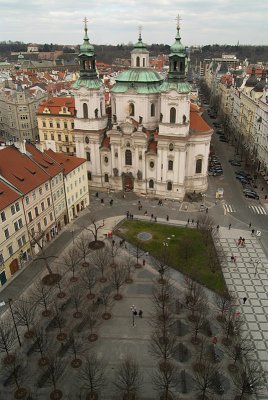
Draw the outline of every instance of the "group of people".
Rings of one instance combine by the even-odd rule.
[[[135,215],[131,214],[128,210],[126,213],[127,220],[128,219],[132,219],[133,221],[134,216]]]
[[[245,238],[243,238],[240,236],[238,240],[237,245],[240,246],[245,247]]]

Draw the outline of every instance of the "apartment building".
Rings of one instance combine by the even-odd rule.
[[[30,256],[31,252],[25,217],[22,200],[21,193],[4,180],[0,178],[0,285],[4,285],[7,280],[17,271]]]
[[[4,88],[0,89],[0,135],[9,140],[21,140],[19,141],[28,140],[35,141],[38,137],[38,129],[36,113],[40,103],[46,99],[49,96],[41,90],[36,89],[34,90],[28,89],[22,90],[21,85],[16,90]]]
[[[75,106],[73,97],[54,97],[40,104],[37,111],[37,117],[40,142],[44,149],[51,149],[56,152],[62,152],[74,155],[76,151],[75,145],[74,134],[73,132],[74,128]]]

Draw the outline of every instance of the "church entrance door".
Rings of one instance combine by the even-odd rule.
[[[123,174],[123,190],[127,192],[132,191],[133,191],[134,185],[134,178],[132,174],[133,173]]]

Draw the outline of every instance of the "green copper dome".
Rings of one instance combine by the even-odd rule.
[[[161,82],[163,79],[156,71],[148,68],[132,68],[127,71],[121,72],[117,78],[116,77],[116,82],[129,82],[138,83],[136,82],[143,83],[148,83]]]
[[[24,59],[24,55],[20,53],[18,56],[18,59]]]
[[[176,55],[180,57],[185,57],[186,53],[185,52],[185,48],[181,42],[181,39],[179,31],[180,29],[181,28],[177,27],[177,34],[175,38],[175,42],[170,48],[170,52],[169,57]]]
[[[94,47],[91,43],[90,45],[89,39],[87,33],[87,26],[85,26],[85,30],[84,41],[82,45],[80,47],[80,53],[79,55],[83,54],[89,56],[95,55],[94,54]]]
[[[131,53],[135,53],[139,52],[144,53],[149,53],[149,52],[146,47],[146,46],[142,41],[141,34],[139,34],[139,38],[137,43],[134,44],[134,47],[132,51],[131,52]]]

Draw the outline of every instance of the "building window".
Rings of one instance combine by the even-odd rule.
[[[54,140],[54,134],[52,132],[51,136],[51,140]]]
[[[168,181],[170,182],[167,182],[167,190],[171,191],[172,189],[172,182]]]
[[[150,168],[154,168],[154,161],[150,161],[149,166],[150,164]]]
[[[170,110],[170,123],[175,123],[176,121],[176,110],[173,106]]]
[[[1,252],[0,255],[0,265],[1,267],[4,263],[4,258]]]
[[[151,105],[151,117],[154,117],[155,115],[155,105],[153,102]]]
[[[9,231],[7,227],[4,231],[5,238],[8,239],[9,237]]]
[[[15,205],[16,211],[20,211],[20,206],[18,202],[16,202]]]
[[[88,105],[85,103],[83,103],[83,118],[87,119],[88,117]]]
[[[26,205],[30,204],[29,203],[29,197],[27,196],[25,197]]]
[[[42,195],[42,188],[40,186],[39,190],[39,194]]]
[[[196,171],[194,172],[198,173],[201,173],[202,171],[202,159],[198,159],[197,161],[196,159]]]
[[[87,161],[91,161],[91,156],[90,152],[86,152],[86,157]]]
[[[149,188],[152,189],[154,188],[154,182],[151,178],[149,181]]]
[[[106,156],[105,155],[104,160],[104,161],[106,165],[109,161],[108,157]]]
[[[8,248],[9,257],[10,256],[14,255],[13,254],[13,248],[11,244]]]
[[[47,134],[45,132],[44,136],[44,140],[47,140],[48,138]]]
[[[173,161],[172,160],[168,160],[168,170],[172,171],[173,169]]]
[[[38,232],[41,232],[42,231],[41,227],[41,223],[40,222],[37,224]]]
[[[169,151],[173,151],[174,150],[174,146],[173,143],[170,143],[169,146]]]
[[[44,211],[45,209],[45,207],[44,202],[41,202],[41,210]]]
[[[2,211],[1,214],[1,219],[3,223],[6,219],[6,216],[4,211]]]
[[[130,116],[134,116],[135,114],[135,110],[134,103],[129,103],[129,114]]]
[[[37,205],[34,209],[35,211],[35,215],[36,217],[39,216],[38,208]]]
[[[105,174],[104,176],[104,180],[106,183],[109,182],[109,178],[108,174]]]
[[[53,122],[50,121],[49,124],[50,128],[53,128]]]
[[[132,165],[132,154],[131,150],[126,150],[125,153],[125,164],[128,165]]]
[[[54,220],[53,219],[53,215],[51,211],[50,216],[50,221]]]
[[[47,191],[49,186],[47,182],[45,185],[46,192]]]
[[[87,174],[88,180],[91,181],[92,179],[92,175],[90,171],[88,171]]]
[[[74,129],[74,123],[72,121],[71,126],[71,128]]]
[[[56,125],[59,130],[60,127],[60,123],[58,122],[57,121]]]
[[[42,126],[45,127],[46,127],[46,122],[44,121],[42,121]]]
[[[118,158],[118,152],[116,150],[115,154],[115,158]]]
[[[28,218],[30,223],[32,220],[33,220],[31,211],[28,212]]]
[[[51,204],[51,201],[49,196],[47,199],[48,208]]]
[[[16,211],[15,212],[15,207],[14,203],[11,207],[11,211],[12,215],[14,215]]]
[[[64,122],[64,129],[67,129],[68,127],[68,126],[67,122]]]
[[[89,144],[89,137],[86,136],[85,139],[85,143],[88,144]]]
[[[68,144],[69,140],[68,135],[65,135],[65,142],[67,142]]]
[[[44,224],[46,227],[47,223],[47,219],[48,218],[44,217]]]
[[[61,134],[58,134],[58,141],[61,141]]]
[[[138,57],[140,56],[136,57],[136,66],[139,67],[140,67],[140,57]]]

